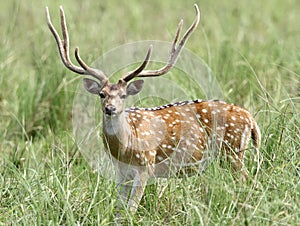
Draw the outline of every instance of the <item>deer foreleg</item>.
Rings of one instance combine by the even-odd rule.
[[[117,215],[120,215],[119,210],[125,208],[123,207],[128,208],[131,213],[135,213],[138,207],[140,201],[143,195],[147,181],[149,177],[148,171],[146,170],[142,170],[134,168],[131,165],[131,169],[129,170],[127,165],[126,169],[119,166],[119,168],[117,172],[117,183],[116,181],[117,187],[118,196],[117,207]]]
[[[128,207],[131,213],[135,213],[137,209],[141,199],[144,193],[145,188],[147,184],[147,181],[149,177],[148,171],[140,171],[136,173],[131,191],[130,198],[128,202]]]

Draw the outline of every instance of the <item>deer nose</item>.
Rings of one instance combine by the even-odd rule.
[[[110,115],[114,114],[116,110],[116,107],[112,105],[107,105],[109,106],[105,106],[105,114]]]

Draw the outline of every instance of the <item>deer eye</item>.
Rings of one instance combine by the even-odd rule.
[[[102,92],[99,93],[100,98],[105,98],[105,94]]]
[[[126,95],[124,94],[123,95],[122,94],[120,98],[122,99],[125,99],[126,97]]]

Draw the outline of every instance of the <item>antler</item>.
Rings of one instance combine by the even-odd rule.
[[[182,30],[183,20],[180,21],[176,32],[174,40],[173,40],[168,61],[166,65],[161,68],[157,70],[143,70],[146,66],[148,64],[151,53],[151,51],[152,47],[149,48],[147,55],[144,61],[141,66],[123,78],[124,81],[128,81],[135,77],[151,77],[160,76],[167,73],[171,69],[172,69],[175,64],[182,49],[188,39],[192,33],[196,28],[200,20],[200,11],[197,4],[194,4],[194,5],[196,12],[196,17],[193,23],[186,32],[179,43],[177,47],[176,45],[181,31]]]
[[[97,79],[102,83],[107,80],[107,78],[102,71],[99,70],[94,68],[89,67],[80,57],[79,53],[79,49],[78,46],[75,50],[75,55],[76,59],[80,65],[81,67],[74,65],[70,59],[69,52],[69,38],[67,28],[66,21],[63,8],[60,6],[61,27],[62,31],[63,39],[61,39],[58,33],[52,24],[49,12],[48,7],[46,7],[46,17],[48,26],[56,41],[61,59],[63,63],[67,68],[76,73],[85,75],[89,75]]]
[[[127,82],[134,78],[135,77],[136,77],[142,72],[144,68],[148,65],[150,57],[151,57],[153,47],[151,44],[147,52],[147,54],[144,61],[143,62],[139,67],[132,72],[131,72],[127,75],[123,77],[123,79],[126,83]]]

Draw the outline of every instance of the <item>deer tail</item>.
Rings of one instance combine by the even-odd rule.
[[[255,161],[258,161],[259,163],[259,149],[261,141],[261,135],[260,130],[256,122],[255,121],[254,119],[252,123],[251,135],[252,143],[254,147],[255,157]]]

